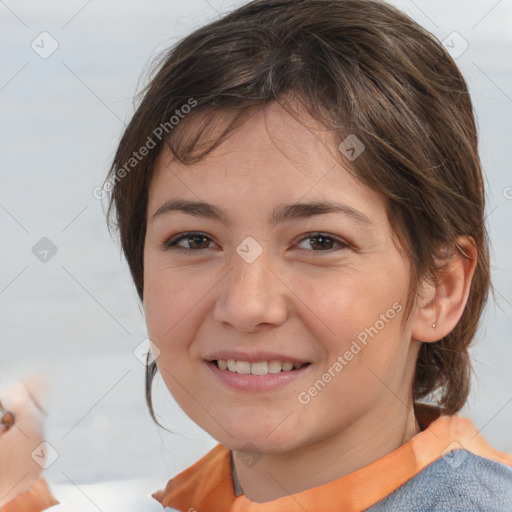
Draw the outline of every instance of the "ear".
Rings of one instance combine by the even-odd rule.
[[[477,259],[477,251],[473,237],[461,236],[455,240],[452,246],[448,246],[444,252],[446,259],[439,262],[440,267],[436,274],[434,283],[423,282],[420,288],[422,294],[417,298],[416,311],[412,328],[412,339],[422,342],[435,342],[447,335],[455,328],[463,313],[468,297]]]

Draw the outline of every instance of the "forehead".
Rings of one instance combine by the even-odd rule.
[[[343,165],[338,151],[336,134],[308,118],[299,121],[276,102],[272,102],[256,110],[217,147],[193,165],[184,165],[175,158],[166,145],[157,159],[150,185],[148,211],[149,217],[168,199],[179,198],[202,201],[222,205],[223,209],[243,210],[254,215],[261,211],[283,203],[324,201],[341,202],[362,212],[377,223],[382,222],[385,206],[379,194],[357,180]],[[221,122],[212,126],[205,138],[212,142],[221,133],[224,127]],[[186,126],[186,134],[191,137],[202,125],[191,119]]]

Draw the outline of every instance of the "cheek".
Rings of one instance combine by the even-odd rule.
[[[159,363],[170,362],[175,366],[177,361],[185,365],[185,359],[195,354],[189,353],[189,348],[194,349],[193,342],[204,318],[205,313],[204,309],[207,302],[208,292],[212,287],[212,282],[207,279],[194,278],[191,274],[178,271],[165,265],[148,267],[145,275],[144,288],[144,312],[149,338],[156,344],[160,351]]]
[[[385,269],[369,268],[362,271],[339,276],[322,287],[317,285],[309,287],[307,296],[321,321],[316,323],[321,329],[315,333],[322,341],[329,355],[330,365],[340,356],[346,356],[347,366],[359,369],[372,367],[376,370],[393,364],[392,355],[401,349],[401,344],[406,352],[406,347],[402,340],[401,322],[404,309],[407,286],[406,280],[388,276]]]
[[[302,295],[305,299],[305,305],[310,307],[317,315],[317,319],[322,321],[331,334],[337,337],[347,335],[357,335],[359,331],[374,324],[379,318],[379,314],[384,314],[396,302],[401,302],[405,288],[402,284],[400,279],[390,279],[386,274],[386,269],[381,270],[374,268],[345,269],[341,272],[333,272],[325,278],[303,283]]]
[[[180,330],[180,320],[186,316],[186,312],[191,308],[190,304],[193,298],[189,287],[184,286],[181,281],[168,273],[158,271],[154,273],[148,272],[144,282],[144,312],[149,335],[152,340],[159,346],[160,350],[164,350],[167,343],[167,339],[172,338],[176,330]]]
[[[178,383],[187,382],[187,389],[191,385],[187,380],[192,370],[189,353],[189,341],[194,335],[193,327],[190,323],[192,319],[189,303],[191,299],[190,294],[187,298],[187,288],[179,285],[176,279],[172,279],[164,274],[159,273],[156,278],[150,277],[144,284],[144,310],[149,340],[158,348],[158,356],[156,360],[159,372],[168,389],[183,409],[187,406],[187,395],[181,396],[182,390]]]

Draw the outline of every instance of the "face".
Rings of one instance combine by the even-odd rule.
[[[144,308],[150,340],[161,350],[156,362],[167,387],[190,418],[228,448],[239,451],[249,442],[268,453],[287,452],[329,438],[364,418],[392,411],[409,398],[416,354],[411,339],[411,320],[402,326],[409,283],[409,264],[395,245],[384,202],[378,194],[352,177],[332,152],[337,147],[333,134],[303,126],[274,102],[257,111],[223,143],[200,162],[188,167],[173,159],[167,148],[160,153],[149,189],[148,218],[144,252]],[[336,211],[299,205],[328,202],[340,206]],[[210,207],[197,205],[187,209],[186,202],[207,203]]]

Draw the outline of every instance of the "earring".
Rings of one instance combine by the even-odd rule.
[[[432,325],[432,328],[436,328],[437,311],[436,302],[434,298],[434,312],[435,316],[434,321]]]

